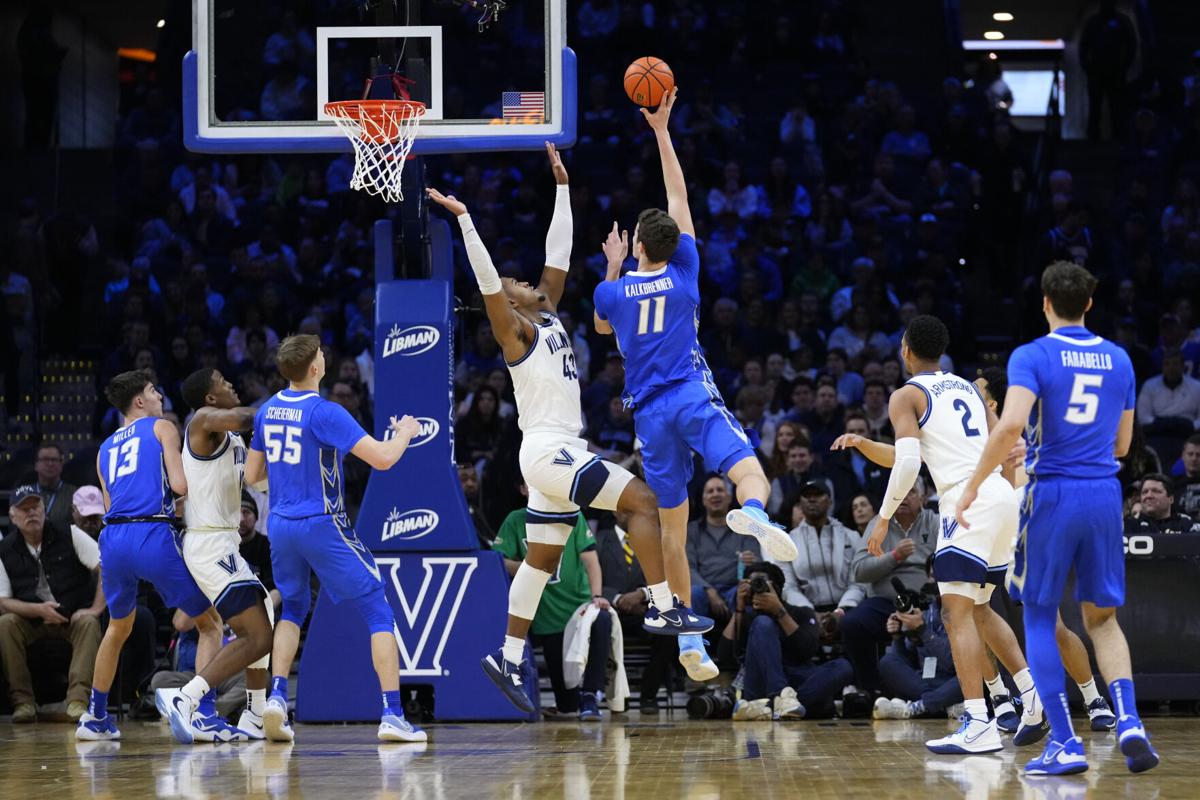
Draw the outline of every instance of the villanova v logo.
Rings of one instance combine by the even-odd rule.
[[[238,570],[236,558],[236,554],[229,554],[229,555],[218,561],[217,565],[231,576],[235,574]]]
[[[562,448],[554,459],[552,464],[566,466],[572,466],[575,462],[575,458],[564,448]]]
[[[401,562],[408,564],[415,560],[408,557],[379,557],[376,563],[390,571],[391,581],[398,603],[393,604],[396,614],[401,676],[442,676],[444,672],[441,661],[470,579],[478,564],[476,557],[426,557],[422,558],[423,574],[414,600],[406,594],[401,578]],[[410,592],[414,587],[413,570],[406,570]]]
[[[943,534],[943,538],[948,540],[952,538],[958,526],[957,520],[953,518],[947,518],[943,517],[941,521]]]

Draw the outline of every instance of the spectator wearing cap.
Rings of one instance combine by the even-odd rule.
[[[266,588],[278,615],[281,602],[281,594],[275,587],[271,562],[271,551],[268,537],[257,530],[258,516],[258,506],[252,495],[244,489],[241,496],[241,516],[239,524],[239,534],[240,538],[239,553]]]
[[[1162,374],[1149,379],[1143,386],[1137,400],[1137,412],[1138,420],[1148,435],[1186,435],[1195,428],[1200,420],[1200,382],[1184,373],[1184,361],[1181,351],[1172,350],[1164,353],[1162,361]]]
[[[71,499],[77,487],[63,480],[64,452],[57,444],[43,442],[36,451],[34,471],[36,478],[36,487],[44,502],[47,520],[59,530],[66,531],[72,521],[72,512]]]
[[[757,540],[734,533],[725,522],[731,506],[731,496],[725,478],[712,473],[704,481],[702,495],[704,517],[689,523],[687,531],[686,551],[691,574],[691,606],[698,614],[726,619],[729,615],[741,570],[741,565],[755,561],[761,557]]]
[[[1140,492],[1140,510],[1138,514],[1126,518],[1125,531],[1129,534],[1161,533],[1171,534],[1200,533],[1200,524],[1187,514],[1174,510],[1175,490],[1172,480],[1164,474],[1152,473],[1143,477]]]
[[[46,519],[46,508],[37,486],[26,484],[14,489],[8,514],[16,527],[0,543],[0,653],[14,709],[13,723],[26,723],[36,721],[36,708],[27,656],[29,645],[42,639],[55,638],[69,641],[72,648],[67,696],[67,716],[76,722],[86,710],[101,633],[100,614],[106,609],[98,581],[100,558],[98,543],[85,533],[66,527],[60,529]]]
[[[76,490],[72,498],[72,524],[73,530],[79,530],[90,536],[93,540],[97,540],[104,525],[103,517],[105,512],[103,497],[100,489],[94,486],[83,486]]]
[[[865,587],[853,580],[851,573],[852,558],[863,537],[830,515],[832,501],[828,485],[818,479],[802,486],[797,500],[802,516],[801,522],[789,534],[797,546],[798,557],[790,562],[776,562],[785,575],[783,601],[792,606],[814,608],[823,627],[836,627],[843,616],[865,597]]]
[[[867,553],[865,536],[852,557],[852,578],[866,586],[866,598],[843,620],[842,631],[846,655],[855,666],[857,688],[867,691],[880,688],[879,649],[888,639],[887,621],[895,610],[894,603],[897,594],[891,580],[897,579],[909,590],[920,591],[927,581],[926,564],[936,547],[940,525],[938,513],[924,508],[924,481],[919,476],[890,521],[888,531],[882,544],[883,555],[876,557]],[[878,515],[866,525],[866,530],[872,530],[878,519]]]

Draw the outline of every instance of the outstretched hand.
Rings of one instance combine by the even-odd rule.
[[[831,451],[857,448],[864,438],[860,435],[848,433],[841,435],[835,439],[830,448]]]
[[[614,221],[613,226],[602,246],[602,251],[606,257],[607,264],[623,263],[628,255],[628,230],[618,232],[618,224]]]
[[[434,188],[430,187],[425,190],[428,198],[439,205],[445,208],[456,216],[461,216],[467,213],[467,208],[465,204],[458,200],[452,195],[448,196],[444,195]]]
[[[664,132],[667,130],[669,117],[678,93],[678,86],[675,86],[670,93],[665,96],[655,111],[652,112],[648,109],[644,107],[640,109],[643,115],[652,128],[657,132]]]
[[[554,144],[546,141],[545,145],[551,168],[557,185],[565,185],[569,183],[569,177],[561,158]]]

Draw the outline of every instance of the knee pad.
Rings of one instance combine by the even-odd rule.
[[[377,588],[353,601],[360,614],[367,623],[370,633],[394,633],[396,629],[394,615],[386,597],[383,587],[379,585]]]
[[[985,605],[989,604],[992,595],[995,589],[995,585],[988,583],[982,587],[978,587],[975,597],[975,605]]]
[[[532,620],[535,615],[544,589],[552,574],[532,567],[527,562],[522,562],[519,567],[510,587],[508,610],[509,615],[523,619]]]
[[[294,623],[298,627],[302,628],[311,608],[311,595],[307,584],[295,597],[282,597],[281,620]]]
[[[561,522],[535,522],[535,512],[529,511],[527,517],[526,529],[528,542],[560,547],[564,547],[568,540],[575,523],[575,516],[568,525]]]
[[[977,599],[980,589],[979,584],[963,581],[954,581],[948,582],[938,581],[938,590],[941,595],[945,595],[949,594],[961,596],[973,599]]]

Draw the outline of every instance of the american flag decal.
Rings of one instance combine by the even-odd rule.
[[[544,117],[544,92],[502,92],[502,118],[507,119],[518,119],[528,121],[542,121]]]

